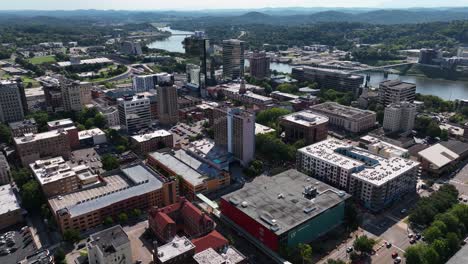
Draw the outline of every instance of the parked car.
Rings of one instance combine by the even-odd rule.
[[[350,253],[354,250],[353,247],[348,247],[346,250],[347,253]]]
[[[393,259],[396,259],[398,257],[398,253],[397,252],[393,252],[391,256],[392,256]]]
[[[400,258],[399,256],[395,258],[394,263],[397,264],[401,263],[401,256]]]

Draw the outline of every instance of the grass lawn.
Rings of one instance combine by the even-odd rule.
[[[39,64],[51,62],[56,62],[55,56],[41,56],[43,57],[38,57],[30,58],[29,61],[30,63],[35,64]]]
[[[24,85],[27,89],[28,85],[28,83],[32,83],[32,87],[39,87],[40,85],[40,83],[38,81],[27,76],[21,76],[22,82],[23,80]]]

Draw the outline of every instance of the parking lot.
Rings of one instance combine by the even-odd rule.
[[[29,231],[20,232],[21,226],[17,226],[12,229],[3,230],[0,234],[0,263],[16,263],[22,260],[36,251],[36,247]]]
[[[171,128],[169,131],[173,134],[175,144],[179,144],[183,149],[183,147],[188,145],[190,141],[190,138],[193,138],[200,134],[202,134],[203,128],[203,124],[207,121],[203,120],[193,123],[194,124],[179,123]]]
[[[101,172],[105,172],[102,168],[101,158],[100,156],[95,149],[96,148],[85,148],[87,149],[82,149],[76,150],[72,152],[70,160],[71,166],[86,165],[92,169],[94,170],[98,170]]]

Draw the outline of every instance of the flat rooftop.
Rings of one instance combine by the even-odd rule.
[[[55,127],[72,126],[74,125],[74,122],[70,119],[68,118],[66,119],[57,120],[53,121],[47,122],[48,127],[54,128]]]
[[[354,120],[363,118],[367,117],[371,115],[375,115],[376,113],[372,111],[359,109],[354,107],[346,106],[333,102],[326,102],[321,104],[315,105],[310,107],[310,110],[315,111],[313,110],[319,111],[326,114],[331,114],[340,116],[345,118],[354,119]]]
[[[281,119],[294,123],[304,126],[311,127],[321,124],[326,123],[328,123],[329,119],[328,117],[311,112],[313,111],[308,110],[304,110],[304,111],[297,112],[281,117]]]
[[[140,143],[148,141],[152,139],[157,138],[171,136],[172,134],[166,130],[159,130],[140,135],[135,135],[131,137],[134,140]]]
[[[94,246],[98,247],[105,256],[115,253],[119,247],[130,243],[128,236],[120,225],[116,225],[114,226],[96,233],[90,235],[91,240],[87,246]]]
[[[207,249],[194,255],[193,259],[195,260],[197,264],[237,264],[246,259],[247,258],[234,248],[229,246],[227,249],[220,253],[216,252],[214,249],[210,248]]]
[[[14,140],[16,145],[24,144],[45,139],[52,138],[59,136],[63,134],[67,134],[67,132],[65,131],[57,130],[53,130],[51,131],[47,131],[42,133],[32,134],[31,133],[27,134],[26,134],[22,137],[15,137]]]
[[[263,124],[255,123],[255,135],[264,134],[272,132],[275,132],[276,130],[267,126],[261,125]]]
[[[361,180],[376,186],[379,186],[393,179],[410,170],[419,166],[419,163],[415,161],[398,157],[394,157],[386,158],[372,153],[366,150],[359,148],[337,139],[328,139],[297,150],[304,154],[342,168],[348,170],[354,169],[354,171],[351,175]]]
[[[441,168],[446,165],[452,162],[460,157],[458,154],[441,144],[439,143],[425,149],[419,152],[418,155],[430,162],[439,168]]]
[[[78,132],[79,138],[80,140],[86,138],[88,138],[100,135],[105,135],[105,132],[98,128],[94,128],[94,129],[85,130],[81,131]]]
[[[186,253],[187,252],[195,249],[195,245],[187,238],[185,236],[181,237],[176,236],[172,241],[166,244],[159,247],[158,248],[158,257],[161,263],[164,263],[176,257]]]
[[[45,96],[44,89],[42,87],[38,87],[36,88],[29,88],[25,89],[25,95],[27,98],[30,97]]]
[[[350,195],[331,186],[310,177],[296,170],[292,169],[271,177],[265,176],[260,176],[256,178],[251,182],[245,184],[243,188],[223,196],[222,199],[234,205],[244,213],[268,229],[272,230],[277,235],[287,232],[291,229],[302,224],[350,198]],[[304,195],[306,187],[312,188],[316,188],[317,192],[315,198],[309,198]]]
[[[48,200],[51,207],[54,212],[65,209],[69,212],[72,217],[88,213],[113,204],[117,202],[150,192],[162,188],[163,184],[160,175],[143,165],[139,164],[134,164],[121,169],[113,175],[104,177],[105,184],[92,188],[64,195],[54,197]]]
[[[12,185],[7,184],[5,185],[0,186],[0,215],[2,215],[9,212],[21,209],[21,208],[18,201],[16,196],[11,186]]]
[[[80,60],[80,64],[98,64],[109,63],[113,63],[113,61],[107,58],[106,58],[102,57],[104,58],[99,58]],[[64,61],[66,62],[57,62],[57,64],[61,67],[65,67],[70,66],[73,64],[69,61]]]
[[[155,152],[148,154],[153,158],[166,166],[171,170],[182,177],[186,181],[190,183],[191,185],[196,186],[203,184],[207,180],[211,178],[215,178],[220,177],[220,170],[217,169],[204,162],[199,160],[192,156],[184,150],[175,150],[177,151],[161,152]]]
[[[18,129],[27,127],[36,126],[36,121],[32,118],[30,119],[26,119],[22,121],[15,122],[9,123],[10,128],[13,129]]]
[[[387,80],[380,83],[380,86],[384,86],[389,88],[397,90],[416,89],[416,84],[405,82],[404,82],[400,80]]]
[[[322,68],[307,66],[303,66],[301,67],[304,71],[305,72],[314,72],[331,75],[338,76],[344,78],[359,79],[363,79],[363,76],[350,73],[350,72],[344,70],[332,69],[326,68]]]

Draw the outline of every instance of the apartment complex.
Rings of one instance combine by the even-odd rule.
[[[364,81],[364,76],[352,74],[345,71],[332,69],[320,68],[305,66],[301,67],[297,67],[292,69],[292,77],[297,80],[301,82],[306,81],[312,82],[316,82],[321,89],[335,89],[341,91],[348,92],[352,92],[356,99],[360,94],[360,89]]]
[[[392,103],[385,107],[384,114],[383,127],[386,132],[391,133],[400,133],[406,135],[410,133],[413,129],[416,115],[416,105],[408,102],[401,102],[397,103]]]
[[[289,170],[271,177],[265,176],[256,177],[252,182],[248,182],[240,189],[223,196],[220,201],[221,214],[225,217],[270,249],[276,251],[283,247],[295,247],[301,243],[309,243],[338,226],[344,221],[345,201],[351,197],[344,192],[316,180],[311,181],[309,176],[294,170]]]
[[[122,129],[127,131],[128,133],[132,133],[148,127],[151,123],[151,118],[150,99],[141,94],[137,96],[127,96],[123,98],[118,98],[117,101],[118,106],[117,107],[119,114],[119,122]]]
[[[171,125],[177,123],[179,118],[178,111],[178,102],[177,87],[174,85],[170,86],[157,86],[157,94],[158,114],[159,122],[164,125]]]
[[[48,199],[49,206],[57,222],[59,228],[62,232],[70,228],[81,231],[87,230],[101,224],[106,217],[116,217],[119,213],[128,211],[137,208],[142,210],[146,210],[154,206],[161,207],[178,202],[178,189],[176,179],[173,177],[165,176],[154,171],[142,164],[130,164],[119,169],[113,170],[100,175],[100,183],[88,188],[62,195],[52,197]]]
[[[98,264],[133,264],[132,253],[129,237],[120,225],[115,226],[111,227],[90,235],[89,240],[86,244],[88,251],[88,259],[89,263]]]
[[[174,144],[173,134],[165,130],[158,130],[152,132],[140,135],[135,135],[130,138],[132,147],[136,153],[143,155],[147,154],[147,153],[155,151],[162,148],[173,148]]]
[[[399,103],[404,101],[412,103],[415,99],[416,91],[416,85],[411,83],[403,82],[400,80],[387,80],[380,83],[378,93],[379,101],[382,105],[387,106],[392,103]]]
[[[223,40],[222,46],[223,48],[223,78],[226,80],[234,80],[243,77],[244,73],[244,58],[245,42],[235,39],[228,40]]]
[[[266,78],[269,78],[270,74],[270,58],[266,56],[267,55],[263,52],[254,52],[249,60],[250,68],[250,76],[253,77],[258,80],[262,80]]]
[[[88,187],[99,182],[98,175],[93,172],[87,165],[80,165],[72,167],[61,157],[55,157],[49,159],[37,160],[29,165],[29,167],[40,186],[45,196],[48,197],[65,194],[79,190],[79,189]]]
[[[14,190],[10,184],[0,186],[0,230],[5,228],[23,222],[23,214],[22,209],[17,198]]]
[[[37,130],[37,126],[36,122],[32,117],[31,119],[27,119],[20,121],[9,123],[9,126],[13,137],[19,137],[25,135],[23,134],[33,133],[33,134],[38,132]]]
[[[17,154],[20,159],[23,166],[28,167],[32,163],[43,158],[61,156],[66,159],[69,159],[71,152],[70,142],[68,132],[64,130],[54,130],[35,134],[27,134],[21,137],[15,137],[14,142],[17,152]]]
[[[294,113],[281,117],[279,121],[280,128],[285,132],[285,139],[289,142],[293,143],[299,140],[304,140],[306,144],[312,144],[323,140],[327,138],[328,134],[328,117],[320,115],[314,113],[309,110],[305,110],[303,111]]]
[[[4,185],[10,183],[11,179],[11,176],[10,167],[6,158],[3,153],[0,152],[0,185]]]
[[[174,177],[179,176],[180,180],[181,194],[191,200],[195,199],[196,194],[201,193],[205,194],[211,192],[216,191],[222,188],[230,185],[230,175],[228,171],[222,170],[203,160],[197,156],[192,152],[182,150],[173,150],[158,152],[153,152],[148,155],[148,163],[151,167],[165,175],[169,175]]]
[[[25,113],[27,110],[26,100],[23,87],[21,82],[5,80],[0,80],[0,122],[6,123],[20,121],[24,119]]]
[[[224,149],[233,154],[234,158],[240,161],[243,166],[247,166],[254,158],[255,152],[255,114],[238,108],[215,108],[213,111],[213,120],[214,140],[216,145]]]
[[[366,131],[374,127],[376,123],[376,113],[372,111],[359,109],[354,107],[346,106],[333,102],[326,102],[321,104],[311,106],[310,109],[312,112],[320,114],[328,117],[330,126],[350,132],[355,133],[361,133]]]
[[[298,150],[297,159],[297,168],[313,177],[331,184],[331,185],[346,191],[362,202],[364,206],[373,211],[380,211],[405,194],[416,191],[416,176],[419,165],[418,162],[398,157],[392,157],[388,158],[374,154],[366,150],[351,145],[339,140],[333,139],[329,139],[303,148]]]

